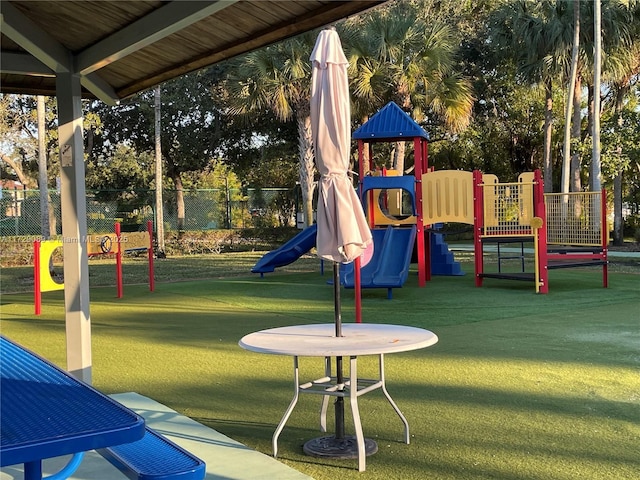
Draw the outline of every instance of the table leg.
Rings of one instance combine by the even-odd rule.
[[[366,465],[365,438],[363,434],[359,411],[358,403],[357,362],[357,356],[350,356],[350,400],[358,451],[358,471],[365,471]]]
[[[381,388],[385,396],[397,414],[400,418],[404,425],[405,444],[409,444],[410,442],[409,426],[408,422],[388,392],[386,388],[385,374],[384,363],[384,354],[379,354],[379,374],[381,382]]]
[[[278,438],[284,427],[294,408],[297,403],[299,396],[299,374],[298,357],[294,355],[293,359],[294,367],[294,396],[283,416],[275,431],[272,439],[273,455],[276,458],[278,449],[277,444]]]
[[[42,462],[38,460],[38,461],[29,462],[24,464],[24,476],[25,480],[38,480],[42,479]]]
[[[320,432],[327,432],[326,423],[327,413],[329,401],[329,395],[323,395],[321,406],[320,415]],[[331,377],[332,372],[331,371],[331,357],[325,357],[325,377]]]

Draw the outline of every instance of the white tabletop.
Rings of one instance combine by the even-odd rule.
[[[438,338],[433,332],[419,328],[406,326],[382,324],[369,324],[365,323],[355,324],[350,323],[342,325],[342,337],[335,337],[335,325],[331,323],[281,327],[264,330],[246,335],[240,340],[239,345],[244,349],[260,353],[296,356],[325,357],[373,355],[402,352],[429,347],[437,342]]]

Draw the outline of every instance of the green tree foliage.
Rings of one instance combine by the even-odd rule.
[[[449,133],[457,133],[465,129],[470,120],[473,103],[473,94],[470,82],[459,67],[457,54],[461,40],[452,25],[440,14],[426,15],[426,10],[433,3],[424,1],[392,2],[389,6],[349,20],[344,25],[344,41],[350,63],[352,91],[356,104],[355,112],[364,118],[390,101],[394,101],[417,121],[432,130],[438,127]],[[400,141],[394,150],[393,169],[404,171],[405,143]]]
[[[0,174],[4,178],[18,180],[28,188],[39,188],[38,181],[38,137],[36,97],[27,95],[0,94],[0,155],[2,166]],[[55,99],[47,96],[45,106],[45,127],[46,137],[45,146],[46,150],[48,173],[47,187],[51,188],[55,186],[59,172],[57,114],[57,105]],[[83,119],[83,127],[85,132],[92,131],[97,132],[101,131],[102,125],[100,118],[92,112],[85,109],[89,106],[89,101],[84,101],[85,113]],[[91,148],[91,135],[85,135],[85,148]]]
[[[228,98],[232,113],[244,116],[269,111],[280,121],[294,120],[297,130],[298,170],[298,180],[301,188],[303,209],[306,224],[312,224],[313,212],[312,204],[315,187],[314,179],[315,169],[312,147],[310,112],[310,98],[311,66],[309,58],[315,43],[316,35],[313,31],[278,44],[252,52],[230,64],[227,86],[229,94]]]
[[[221,115],[210,92],[217,70],[213,69],[183,76],[164,84],[161,89],[162,109],[162,155],[165,165],[166,176],[172,180],[176,194],[176,206],[179,230],[184,226],[185,212],[183,193],[185,187],[183,179],[184,173],[202,171],[214,155],[220,139],[220,129]],[[154,100],[153,91],[146,91],[115,107],[100,106],[98,111],[106,126],[102,135],[96,135],[95,148],[91,160],[97,163],[110,163],[113,157],[114,149],[123,144],[132,145],[137,155],[154,152]],[[131,161],[136,161],[134,157],[129,157]]]
[[[430,133],[430,164],[437,168],[480,169],[511,180],[523,171],[543,167],[546,186],[559,190],[564,106],[573,29],[573,2],[561,0],[524,1],[514,0],[398,0],[336,24],[350,65],[353,123],[357,126],[393,99]],[[217,183],[222,171],[231,183],[234,174],[242,190],[287,186],[292,193],[282,204],[295,204],[295,188],[300,188],[305,210],[311,210],[314,185],[314,169],[309,126],[310,56],[318,32],[303,35],[162,85],[162,144],[166,187],[179,191]],[[603,185],[615,193],[618,214],[623,201],[638,205],[638,97],[640,90],[640,0],[602,0],[603,67],[602,152]],[[111,108],[96,102],[85,102],[85,141],[87,156],[87,188],[118,189],[129,192],[155,187],[152,175],[153,130],[153,92],[145,92]],[[0,96],[0,141],[3,178],[22,178],[33,186],[37,171],[35,133],[35,97]],[[590,176],[590,127],[592,120],[593,2],[581,2],[578,132],[572,143],[579,162],[575,167],[583,186]],[[47,110],[50,187],[58,170],[55,102],[49,101]],[[372,161],[381,167],[402,165],[399,145],[376,146]],[[180,196],[174,209],[180,218]]]

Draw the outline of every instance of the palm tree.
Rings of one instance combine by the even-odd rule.
[[[625,111],[629,108],[635,108],[632,99],[636,98],[632,88],[635,82],[637,88],[638,77],[640,73],[640,0],[630,3],[624,14],[628,36],[626,40],[618,44],[614,49],[610,50],[605,58],[603,73],[603,79],[608,84],[611,93],[608,107],[610,108],[614,122],[613,135],[620,139],[625,122]],[[613,204],[614,210],[613,243],[618,246],[624,243],[622,207],[623,201],[623,179],[625,172],[629,171],[630,163],[621,159],[628,156],[624,152],[623,142],[620,140],[610,147],[614,153],[614,157],[618,160],[613,167]],[[618,24],[623,23],[619,19]],[[639,166],[640,162],[636,162]]]
[[[450,132],[459,132],[468,125],[474,100],[470,82],[457,72],[456,53],[459,43],[451,27],[437,20],[425,21],[420,13],[424,6],[419,2],[398,2],[346,23],[347,55],[350,61],[352,78],[352,93],[357,105],[354,112],[379,108],[389,101],[394,101],[419,123],[430,117],[437,117]],[[404,172],[404,142],[399,142],[394,153],[393,168]]]
[[[594,126],[598,124],[602,109],[596,106],[602,96],[602,91],[595,86],[596,74],[601,72],[602,79],[607,83],[615,82],[628,76],[633,69],[633,55],[634,48],[633,29],[638,20],[634,20],[632,8],[619,1],[595,1],[582,4],[582,16],[585,20],[585,24],[590,28],[583,28],[581,35],[581,42],[584,46],[584,52],[582,64],[583,77],[587,86],[589,100],[588,117],[588,126],[583,136],[593,135],[593,154],[589,174],[590,190],[600,190],[601,166],[598,160],[599,152],[599,147]],[[596,65],[596,42],[600,36],[600,53],[604,60],[598,69]],[[596,25],[596,6],[601,6],[599,29]]]
[[[579,113],[580,85],[580,77],[578,70],[580,47],[580,9],[579,0],[573,0],[573,33],[571,63],[571,68],[569,76],[568,91],[566,102],[563,153],[561,193],[569,193],[571,180],[576,178],[572,174],[572,167],[574,164],[574,160],[571,155],[571,138],[574,134],[576,127],[579,129],[580,112]],[[578,99],[578,108],[575,108],[576,98]],[[573,116],[573,131],[571,130],[572,120]]]
[[[579,191],[581,187],[581,158],[578,149],[572,147],[583,140],[589,129],[582,135],[582,88],[583,82],[589,91],[589,98],[594,99],[593,85],[590,80],[593,64],[592,48],[594,43],[593,20],[593,6],[591,2],[569,2],[548,0],[537,3],[522,1],[504,5],[494,13],[492,28],[492,38],[497,48],[497,54],[515,62],[521,75],[528,81],[544,83],[545,88],[545,145],[543,162],[544,166],[545,190],[550,192],[552,168],[551,154],[552,110],[553,83],[567,80],[569,92],[566,108],[564,149],[565,159],[563,163],[563,190]],[[629,16],[624,14],[624,7],[618,0],[603,3],[602,21],[603,49],[610,51],[628,39]],[[593,123],[593,111],[589,109],[588,126]],[[580,28],[580,24],[585,24],[586,28]],[[572,8],[580,3],[580,8]],[[604,70],[610,67],[605,63]]]
[[[568,58],[565,53],[567,32],[565,19],[566,15],[566,7],[565,2],[546,1],[538,3],[523,1],[509,3],[495,11],[492,19],[491,38],[499,61],[506,59],[513,61],[517,67],[519,74],[529,81],[542,84],[544,88],[545,98],[543,165],[543,178],[545,178],[545,192],[553,191],[552,135],[553,131],[553,84],[560,79],[562,74],[567,68]]]
[[[313,209],[312,200],[315,187],[314,178],[315,167],[313,154],[310,118],[310,94],[311,66],[309,60],[315,41],[314,33],[308,33],[280,43],[255,51],[239,59],[233,67],[229,69],[231,73],[228,84],[232,114],[245,115],[258,111],[270,110],[282,121],[295,118],[298,128],[299,158],[299,178],[302,192],[305,226],[313,224]]]

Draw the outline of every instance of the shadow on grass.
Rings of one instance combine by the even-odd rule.
[[[363,317],[366,322],[402,324],[427,328],[438,334],[440,342],[427,350],[387,356],[387,379],[389,391],[410,422],[415,441],[410,446],[401,445],[401,424],[381,395],[371,392],[359,401],[366,435],[376,437],[383,447],[367,465],[367,478],[515,479],[634,478],[630,472],[640,470],[636,455],[640,428],[640,397],[638,393],[640,276],[617,273],[610,278],[610,289],[601,288],[599,273],[553,272],[549,295],[536,295],[530,284],[510,282],[487,282],[483,288],[474,288],[472,277],[436,277],[424,288],[418,288],[414,274],[389,302],[384,290],[363,293]],[[261,278],[249,277],[156,285],[156,292],[150,293],[145,285],[125,286],[124,298],[116,299],[112,288],[91,289],[94,385],[107,392],[137,391],[269,455],[272,434],[293,393],[291,358],[246,353],[236,343],[246,333],[277,326],[334,321],[332,289],[319,274],[303,273]],[[63,292],[52,292],[43,298],[43,315],[35,318],[31,294],[3,295],[2,333],[63,366],[65,361]],[[351,463],[324,462],[301,455],[301,444],[318,435],[318,397],[302,398],[281,437],[281,459],[319,480],[326,478],[359,478]],[[343,296],[343,319],[353,321],[353,294],[347,290]]]

